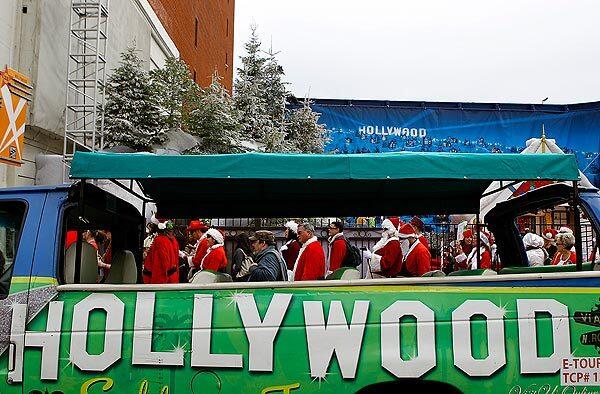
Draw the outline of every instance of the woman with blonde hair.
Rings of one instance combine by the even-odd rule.
[[[575,245],[575,237],[572,232],[559,232],[556,237],[556,241],[557,251],[552,261],[552,265],[559,265],[576,264],[576,253],[570,249]]]

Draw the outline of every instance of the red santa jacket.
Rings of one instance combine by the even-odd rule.
[[[419,234],[419,242],[423,245],[429,250],[430,250],[430,246],[428,241],[426,237],[425,236],[421,234],[420,236]]]
[[[222,272],[224,272],[226,267],[228,263],[226,255],[225,250],[222,244],[217,244],[212,247],[208,248],[205,255],[200,263],[200,268],[203,270],[212,270]]]
[[[395,277],[400,273],[402,265],[402,253],[399,240],[396,238],[391,238],[383,247],[375,251],[374,254],[381,256],[380,263],[381,270],[381,274],[387,277]]]
[[[193,263],[195,268],[199,268],[201,262],[203,258],[206,254],[209,247],[208,245],[206,236],[204,236],[199,240],[199,244],[196,250],[196,252],[192,259],[192,263]]]
[[[324,277],[325,271],[325,256],[322,248],[316,237],[313,237],[306,242],[301,249],[295,265],[294,274],[294,281],[316,280]]]
[[[143,275],[144,283],[150,284],[179,283],[178,260],[178,247],[174,247],[177,242],[174,238],[164,234],[158,234],[149,250],[144,263]]]
[[[570,252],[570,255],[567,261],[562,260],[562,256],[561,254],[557,252],[554,257],[552,261],[552,265],[561,265],[576,264],[576,253],[574,252]]]
[[[467,259],[466,263],[467,265],[467,269],[491,269],[492,264],[490,251],[486,247],[482,247],[480,250],[480,259],[479,266],[476,265],[477,259],[477,249],[473,248]]]
[[[282,246],[281,251],[283,257],[289,270],[294,270],[294,265],[297,259],[301,246],[300,242],[296,240],[292,240]]]
[[[412,245],[403,260],[402,274],[405,276],[421,276],[425,273],[431,271],[431,256],[429,250],[424,245],[419,242]]]
[[[333,241],[329,247],[329,271],[334,271],[341,268],[343,261],[346,256],[346,244],[344,236],[340,233],[335,236]]]

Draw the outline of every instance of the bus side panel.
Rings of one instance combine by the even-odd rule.
[[[138,286],[139,291],[59,291],[58,302],[50,306],[57,312],[48,317],[48,307],[28,325],[29,330],[44,331],[49,321],[61,326],[60,351],[47,365],[56,368],[57,379],[42,379],[42,355],[39,350],[26,348],[24,363],[29,367],[27,389],[68,393],[97,392],[104,386],[111,392],[240,393],[327,393],[354,392],[364,387],[383,382],[405,385],[411,383],[397,379],[412,379],[446,383],[467,393],[477,388],[492,393],[525,392],[532,387],[544,388],[542,392],[574,392],[575,383],[561,385],[561,368],[566,370],[570,379],[579,379],[576,392],[593,392],[600,376],[586,375],[584,365],[598,365],[599,288],[539,287],[533,282],[527,287],[416,286],[385,285],[377,286],[224,290],[183,290],[173,286],[160,291],[144,291],[144,286]],[[573,357],[580,361],[567,361]]]

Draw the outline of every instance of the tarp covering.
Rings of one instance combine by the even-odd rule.
[[[471,213],[478,209],[480,196],[493,180],[578,180],[578,170],[573,155],[515,155],[427,153],[406,153],[339,155],[265,154],[166,156],[146,154],[77,153],[72,163],[71,177],[78,179],[137,179],[145,194],[157,202],[159,213],[166,216],[240,217],[271,216],[346,216],[357,215]]]
[[[541,138],[543,125],[548,138],[555,139],[562,152],[575,154],[580,168],[595,186],[600,186],[600,102],[568,105],[522,104],[411,102],[361,100],[338,100],[314,99],[313,109],[322,114],[319,121],[331,130],[330,141],[326,147],[326,152],[348,153],[387,152],[409,151],[419,152],[500,153],[518,153],[525,148],[524,142],[531,138]]]

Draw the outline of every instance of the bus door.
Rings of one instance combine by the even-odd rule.
[[[36,191],[11,194],[0,194],[0,346],[0,374],[3,378],[0,382],[0,393],[17,393],[22,391],[22,372],[16,373],[17,369],[22,371],[22,357],[19,357],[18,345],[24,341],[24,335],[20,333],[13,333],[13,328],[19,325],[24,326],[27,316],[27,305],[29,296],[30,274],[41,217],[47,193]],[[14,314],[23,317],[20,321],[12,322]]]

